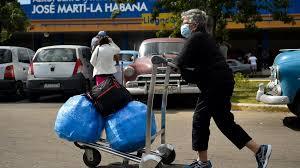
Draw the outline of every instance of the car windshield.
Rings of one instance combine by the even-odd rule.
[[[180,42],[155,42],[151,43],[147,43],[142,45],[140,49],[140,52],[141,56],[150,56],[156,54],[160,54],[158,55],[165,54],[179,54],[179,53],[183,47],[184,43]]]
[[[34,62],[74,62],[77,60],[76,55],[76,51],[75,49],[61,48],[56,48],[52,49],[45,49],[40,51],[37,55],[34,60]]]
[[[10,50],[6,49],[0,49],[0,64],[8,63],[12,62],[12,52]]]
[[[125,53],[127,54],[123,53],[118,54],[120,55],[120,60],[123,61],[133,61],[134,58],[132,57],[134,57],[133,54],[129,54]]]

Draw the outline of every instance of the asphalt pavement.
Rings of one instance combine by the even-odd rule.
[[[24,102],[16,102],[0,103],[0,168],[7,168],[80,168],[85,166],[82,160],[83,151],[77,148],[70,142],[58,138],[53,130],[55,120],[57,111],[61,106],[63,102],[48,102],[30,103]],[[268,112],[246,111],[234,111],[236,122],[242,126],[258,143],[269,143],[273,145],[273,151],[270,162],[269,168],[298,168],[300,164],[300,140],[299,142],[300,134],[298,130],[299,121],[293,119],[292,114],[287,112],[280,112],[272,113]],[[174,109],[168,109],[167,120],[167,142],[174,145],[177,155],[174,164],[167,167],[181,167],[185,164],[192,162],[196,158],[196,154],[191,149],[191,139],[192,109]],[[255,159],[252,153],[246,149],[238,150],[216,127],[215,123],[211,121],[211,135],[209,145],[209,156],[215,168],[252,168],[256,167]],[[102,152],[102,161],[99,168],[118,168],[123,160],[118,157],[108,154]],[[296,122],[290,127],[283,125],[283,121],[286,117]],[[159,125],[160,121],[160,114],[156,111],[157,124]],[[153,144],[153,149],[159,145],[159,137]],[[139,167],[135,164],[130,162],[132,167]]]

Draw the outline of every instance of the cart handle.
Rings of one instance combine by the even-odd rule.
[[[172,60],[167,59],[164,57],[160,55],[154,55],[153,57],[152,55],[151,62],[154,64],[166,64],[171,67],[177,69],[178,69],[177,65],[175,65],[175,64],[170,61]]]

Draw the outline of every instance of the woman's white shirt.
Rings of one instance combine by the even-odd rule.
[[[257,63],[256,64],[257,58],[254,56],[252,56],[247,59],[249,60],[251,65],[256,65]]]
[[[93,72],[93,76],[97,75],[106,74],[113,74],[117,72],[115,65],[115,61],[113,60],[114,56],[120,52],[120,48],[113,42],[109,43],[111,44],[106,44],[99,46],[99,45],[97,46],[92,54],[91,60],[90,61],[91,63],[94,67]]]

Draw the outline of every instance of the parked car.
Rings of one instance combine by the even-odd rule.
[[[139,52],[134,50],[121,50],[119,54],[120,58],[120,64],[124,63],[123,64],[123,66],[124,68],[133,63],[135,59],[137,59],[139,56]]]
[[[24,93],[24,88],[26,85],[27,75],[29,67],[30,61],[32,58],[35,52],[33,50],[26,48],[22,47],[10,46],[0,46],[0,94],[3,95],[9,95],[11,94],[19,96],[24,96],[25,92]]]
[[[286,104],[291,112],[300,117],[300,49],[285,49],[280,51],[282,52],[278,55],[277,55],[271,68],[270,66],[271,74],[270,81],[266,87],[262,84],[260,84],[256,97],[257,101],[263,102],[269,104]]]
[[[251,72],[251,68],[250,64],[244,64],[239,61],[235,59],[227,59],[226,61],[230,68],[232,69],[233,73],[235,73],[250,74]]]
[[[134,63],[127,66],[124,71],[124,76],[126,84],[125,85],[131,94],[136,95],[145,95],[148,93],[148,89],[150,82],[152,70],[151,55],[161,55],[169,59],[175,58],[179,53],[183,47],[185,40],[181,38],[154,38],[148,39],[143,41],[139,49],[140,56],[134,61]],[[186,82],[181,78],[181,74],[176,73],[172,73],[170,76],[169,94],[191,94],[198,93],[199,89],[194,85],[190,84]],[[163,81],[165,74],[166,67],[158,67],[158,73],[156,83],[155,93],[160,94],[163,90]]]
[[[92,74],[93,68],[90,62],[91,55],[91,51],[89,47],[76,45],[57,45],[45,47],[38,49],[34,56],[28,72],[27,86],[30,100],[36,100],[42,95],[55,93],[72,94],[76,94],[82,93],[89,89],[92,83],[93,79]]]
[[[119,54],[119,63],[116,63],[117,73],[114,74],[114,75],[118,81],[118,82],[123,83],[124,79],[123,78],[123,71],[126,67],[134,62],[134,60],[138,58],[139,56],[139,52],[134,50],[121,50]]]

